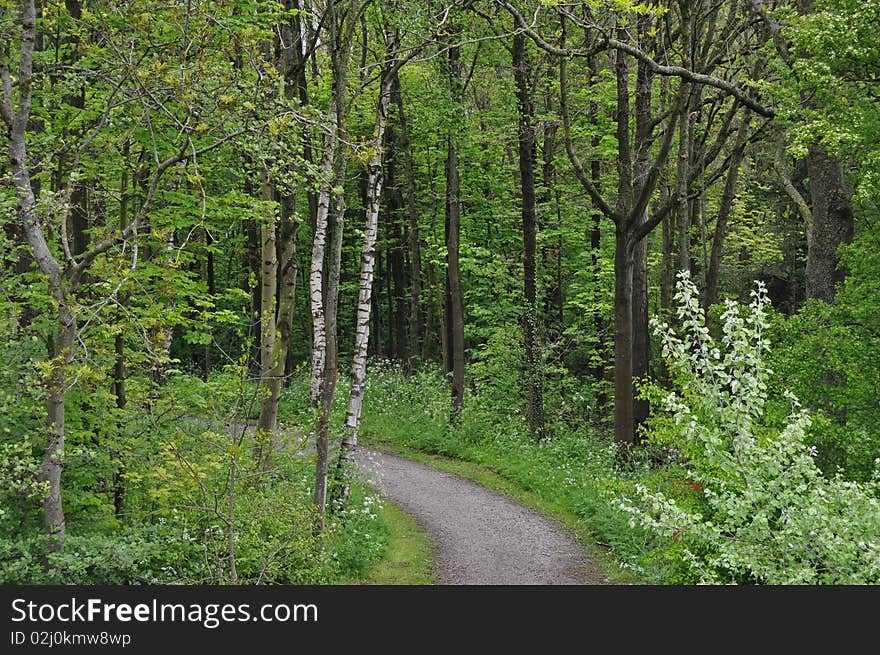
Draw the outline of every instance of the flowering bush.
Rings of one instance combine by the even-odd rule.
[[[804,442],[810,418],[789,393],[792,410],[781,429],[775,429],[764,420],[770,372],[764,362],[769,346],[766,336],[768,298],[760,282],[747,308],[729,300],[720,319],[722,336],[719,344],[710,336],[695,286],[686,273],[681,273],[676,296],[682,336],[664,323],[652,322],[677,390],[658,394],[665,415],[679,435],[678,444],[689,469],[690,480],[703,498],[698,510],[682,508],[675,500],[637,484],[637,499],[619,498],[619,506],[631,515],[631,526],[639,524],[680,545],[683,558],[697,580],[706,583],[831,584],[880,583],[880,470],[866,483],[824,476],[814,462],[815,449]]]

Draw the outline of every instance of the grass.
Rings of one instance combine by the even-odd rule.
[[[381,514],[381,519],[388,529],[388,544],[384,557],[371,565],[360,579],[353,581],[353,584],[372,585],[429,585],[437,583],[433,570],[432,545],[429,537],[413,519],[398,507],[385,500]]]

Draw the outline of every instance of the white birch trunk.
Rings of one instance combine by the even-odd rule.
[[[355,341],[351,377],[351,384],[343,437],[337,468],[343,479],[339,493],[343,504],[347,501],[350,485],[349,479],[354,467],[354,454],[356,449],[365,389],[367,352],[369,339],[372,289],[379,214],[383,183],[383,139],[387,123],[394,78],[394,70],[397,66],[397,33],[389,32],[386,37],[387,64],[382,74],[372,146],[372,155],[368,165],[367,203],[359,287]]]
[[[313,241],[310,275],[310,306],[312,318],[313,336],[312,364],[310,382],[310,401],[313,406],[317,406],[322,393],[326,353],[326,338],[323,285],[324,275],[324,261],[327,233],[328,218],[333,188],[333,166],[335,157],[337,132],[337,114],[335,101],[331,101],[329,116],[331,121],[330,130],[325,136],[323,154],[320,173],[322,182],[318,202]]]

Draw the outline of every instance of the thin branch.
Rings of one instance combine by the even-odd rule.
[[[191,144],[190,139],[187,135],[180,149],[160,163],[153,175],[147,195],[140,209],[133,219],[131,224],[119,233],[107,238],[85,253],[79,263],[71,269],[69,275],[72,281],[78,282],[82,274],[100,254],[104,253],[118,243],[127,239],[136,233],[140,219],[147,214],[158,187],[158,183],[165,172],[172,166],[193,157],[197,157],[218,147],[248,131],[250,129],[245,127],[230,133],[210,144],[188,154]]]
[[[609,37],[604,40],[609,46],[627,53],[643,62],[656,74],[667,76],[676,76],[693,83],[709,86],[723,90],[756,113],[762,116],[771,118],[775,116],[775,111],[758,103],[747,94],[735,85],[723,79],[695,72],[679,66],[671,65],[662,65],[653,60],[648,54],[633,46]]]
[[[567,58],[577,55],[586,56],[584,53],[573,51],[565,47],[558,47],[544,40],[534,29],[534,22],[530,23],[526,21],[525,17],[507,0],[495,0],[512,15],[520,30],[532,39],[538,47],[549,53],[560,57]]]
[[[783,187],[786,193],[792,201],[805,224],[808,240],[811,232],[810,228],[813,220],[812,213],[810,207],[802,195],[794,185],[786,170],[784,159],[784,154],[785,144],[784,139],[780,139],[779,145],[776,150],[773,163],[775,171],[779,177]]]
[[[788,44],[781,38],[781,23],[769,13],[767,3],[763,0],[750,0],[750,6],[760,17],[763,20],[776,49],[784,63],[790,67],[792,66],[792,58],[788,48]]]
[[[601,211],[607,217],[617,224],[623,219],[605,200],[584,169],[583,165],[574,149],[572,140],[570,115],[568,101],[568,87],[567,64],[566,57],[561,57],[560,62],[560,111],[562,119],[564,138],[566,150],[578,180],[589,195],[593,202]]]
[[[658,75],[679,77],[690,82],[718,88],[728,93],[758,114],[767,117],[775,117],[775,111],[758,103],[737,86],[728,81],[716,77],[695,72],[677,65],[663,65],[657,62],[641,49],[610,36],[603,36],[590,51],[579,51],[554,46],[543,39],[533,28],[534,22],[529,24],[518,10],[507,0],[495,0],[512,15],[522,31],[526,33],[539,47],[550,53],[561,57],[588,56],[609,48],[620,50],[643,62],[653,72]],[[558,8],[559,13],[568,18],[578,25],[584,27],[595,28],[564,9]]]
[[[646,211],[650,198],[653,194],[661,170],[666,163],[673,139],[677,122],[683,119],[682,115],[684,100],[688,94],[684,92],[684,85],[679,93],[679,97],[675,103],[679,110],[673,113],[665,130],[659,153],[656,157],[646,177],[634,206],[626,222],[631,223],[637,220]],[[649,232],[657,223],[651,225],[651,221],[645,224],[650,226]]]
[[[479,42],[476,47],[469,71],[464,80],[462,86],[461,91],[462,97],[465,94],[474,74],[479,55],[482,48],[483,42]]]

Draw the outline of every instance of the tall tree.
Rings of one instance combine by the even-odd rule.
[[[854,232],[852,198],[852,190],[844,179],[843,163],[840,157],[831,155],[822,145],[817,143],[810,146],[807,158],[807,166],[810,183],[811,217],[809,244],[806,266],[806,297],[835,304],[836,287],[845,277],[845,271],[839,265],[838,249],[843,244],[851,243]]]
[[[268,170],[264,174],[264,200],[273,203],[279,195],[280,220],[276,222],[274,209],[262,216],[262,305],[261,320],[264,326],[261,332],[261,399],[255,445],[259,467],[265,472],[271,468],[277,444],[275,435],[281,391],[293,329],[293,315],[296,303],[296,281],[298,269],[297,240],[300,222],[296,209],[296,184],[298,179],[288,180],[280,192],[271,182],[271,172],[295,168],[300,158],[307,163],[311,156],[308,127],[303,127],[301,141],[292,148],[280,151],[292,155],[280,161],[268,161],[264,163]],[[283,53],[278,58],[278,67],[283,75],[286,102],[308,101],[305,75],[306,59],[298,11],[293,13],[290,21],[279,26],[280,38],[275,47]],[[307,193],[310,213],[315,200],[311,191]],[[267,213],[272,204],[264,205]]]
[[[528,398],[527,414],[530,434],[534,439],[542,439],[544,435],[544,426],[539,318],[537,302],[537,275],[536,264],[537,228],[535,178],[536,144],[534,121],[535,108],[532,96],[533,76],[532,66],[528,52],[526,35],[515,31],[512,47],[512,63],[517,92],[518,115],[518,147],[524,263],[524,304],[522,320],[525,355],[525,382]]]
[[[17,57],[11,58],[11,47],[5,47],[0,55],[0,77],[3,87],[0,115],[8,131],[8,155],[17,202],[16,213],[40,270],[47,280],[49,293],[56,307],[55,327],[44,378],[47,409],[46,445],[40,475],[50,489],[43,506],[45,529],[54,548],[61,549],[65,535],[65,518],[62,499],[62,473],[65,457],[65,401],[70,382],[68,374],[76,354],[78,339],[79,292],[86,272],[103,254],[137,236],[139,227],[151,210],[161,179],[175,164],[197,158],[242,133],[244,129],[234,130],[199,148],[193,142],[194,128],[189,119],[182,120],[173,113],[176,108],[184,117],[193,115],[193,109],[185,103],[173,108],[155,95],[148,99],[151,90],[131,82],[128,71],[119,72],[113,60],[107,58],[108,76],[119,75],[114,81],[116,90],[102,107],[96,107],[97,117],[83,130],[74,150],[76,154],[70,163],[56,214],[45,220],[40,215],[34,189],[38,187],[32,174],[28,134],[36,85],[34,59],[37,31],[37,18],[34,1],[22,1],[19,8],[16,39],[19,45]],[[114,105],[112,98],[123,86],[146,115],[168,112],[178,124],[171,149],[163,156],[154,142],[153,163],[145,166],[146,191],[124,227],[117,226],[92,242],[84,252],[76,256],[65,228],[84,157],[91,154],[88,150],[107,128]],[[53,250],[47,237],[49,226],[59,226],[60,250]],[[129,17],[123,12],[120,17],[124,21]],[[130,30],[133,39],[137,30]]]
[[[452,420],[457,421],[461,413],[464,391],[465,367],[464,336],[464,316],[460,259],[461,219],[461,186],[459,166],[460,139],[458,126],[451,119],[447,125],[445,174],[446,178],[445,208],[446,281],[444,306],[446,342],[446,353],[444,357],[447,375],[451,375]],[[453,108],[460,106],[464,92],[460,57],[462,47],[454,40],[459,38],[459,30],[451,23],[447,28],[449,35],[445,43],[445,55],[441,62],[449,94],[450,103]]]
[[[391,92],[397,108],[397,119],[400,135],[400,150],[403,158],[405,183],[405,198],[408,221],[407,240],[409,249],[410,281],[409,314],[408,320],[409,330],[409,354],[408,369],[413,370],[422,351],[424,324],[422,317],[421,298],[423,285],[422,278],[420,217],[416,203],[416,183],[411,140],[399,78],[399,67],[393,71],[392,88]]]
[[[807,223],[806,297],[834,304],[837,284],[844,280],[846,272],[839,267],[838,248],[853,241],[853,219],[852,192],[844,177],[844,164],[841,154],[830,152],[826,140],[833,142],[836,137],[823,119],[813,125],[808,117],[806,122],[811,139],[807,146],[807,166],[811,203],[809,214],[805,212],[800,193],[795,191],[780,166],[776,169],[783,174],[783,185]],[[860,37],[859,3],[854,3],[841,12],[842,16],[848,14],[857,32],[848,36],[842,48],[835,44],[836,38],[830,31],[834,27],[826,24],[827,18],[819,17],[820,30],[828,35],[818,40],[812,33],[811,22],[817,3],[813,0],[799,0],[792,4],[800,27],[788,32],[782,31],[780,23],[761,0],[752,0],[750,6],[764,19],[765,39],[772,41],[780,58],[793,74],[792,84],[799,96],[799,109],[808,115],[816,109],[816,96],[822,92],[813,83],[822,83],[822,76],[846,78],[851,75],[850,65],[855,64],[856,71],[875,64],[869,55],[843,53],[873,52],[870,47],[863,49],[852,43],[852,36]],[[812,66],[811,59],[817,54],[827,56],[824,65]],[[855,76],[863,87],[874,81],[858,72]],[[793,44],[786,37],[789,32],[796,39]],[[844,18],[838,25],[851,24]],[[843,8],[832,9],[832,15]]]
[[[723,243],[737,190],[737,184],[748,140],[751,113],[747,111],[741,119],[738,129],[718,210],[712,243],[709,266],[706,276],[706,306],[710,306],[718,302],[719,297],[718,290]]]
[[[328,3],[325,12],[331,70],[331,102],[332,126],[325,149],[322,167],[332,167],[332,176],[325,179],[318,205],[319,222],[322,211],[333,220],[328,224],[330,235],[330,246],[325,267],[320,267],[323,275],[315,276],[316,257],[324,257],[323,248],[313,247],[311,292],[313,317],[320,316],[324,343],[316,341],[313,356],[312,387],[320,390],[320,412],[316,428],[316,457],[314,499],[317,510],[316,533],[323,533],[325,526],[330,450],[330,421],[337,380],[338,354],[337,313],[345,206],[344,189],[347,157],[340,145],[347,142],[347,121],[348,113],[347,78],[354,37],[362,4],[357,0],[349,0],[337,5],[335,0]],[[319,380],[315,381],[316,362],[320,351],[323,360]],[[335,208],[330,213],[329,206],[331,195],[335,200]],[[322,306],[320,312],[315,310],[318,304]],[[315,243],[319,240],[316,230]],[[327,149],[333,149],[328,156]]]
[[[345,505],[349,496],[350,480],[354,467],[354,454],[357,446],[361,414],[365,391],[368,340],[370,332],[371,302],[377,233],[383,186],[383,145],[395,83],[401,63],[398,59],[399,35],[397,27],[387,24],[383,26],[385,48],[385,55],[380,74],[380,84],[375,123],[370,149],[371,154],[367,167],[368,175],[365,226],[362,248],[355,330],[354,351],[351,372],[351,383],[342,441],[337,467],[341,484],[337,487],[337,500]]]
[[[679,121],[689,120],[685,114],[692,85],[712,87],[734,98],[739,105],[743,105],[764,116],[773,116],[775,112],[762,106],[730,80],[684,66],[660,64],[636,42],[632,44],[625,29],[600,31],[594,17],[587,12],[584,17],[558,7],[561,37],[558,45],[548,42],[510,1],[498,0],[514,17],[518,28],[531,37],[538,46],[559,58],[560,104],[567,152],[578,181],[597,207],[615,225],[615,292],[614,301],[615,323],[615,440],[623,444],[631,444],[636,440],[633,386],[634,331],[633,278],[635,257],[642,241],[676,207],[688,199],[678,194],[656,207],[645,217],[670,151]],[[618,151],[618,198],[614,205],[605,199],[584,168],[574,145],[569,97],[568,61],[575,56],[586,58],[606,50],[616,51],[615,67],[618,95],[616,116]],[[633,178],[633,150],[630,143],[629,70],[626,57],[634,58],[652,74],[678,79],[679,83],[664,116],[649,122],[653,132],[659,128],[659,147],[636,185]],[[707,51],[703,58],[714,65],[704,68],[710,72],[724,57],[725,43],[739,32],[739,15],[734,11],[729,14],[721,31],[722,45],[716,43],[710,25]],[[567,44],[566,31],[570,22],[582,28],[593,38],[582,48],[572,48]],[[717,156],[724,139],[719,138],[714,145],[711,157]],[[717,8],[705,15],[711,18]]]
[[[338,137],[338,123],[337,100],[334,92],[327,116],[328,123],[327,132],[324,137],[324,144],[320,170],[321,186],[318,198],[313,234],[309,285],[312,322],[312,360],[310,383],[310,400],[313,405],[318,405],[323,391],[326,354],[326,325],[324,299],[325,259],[328,219],[333,192],[333,176]]]

